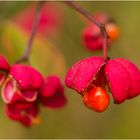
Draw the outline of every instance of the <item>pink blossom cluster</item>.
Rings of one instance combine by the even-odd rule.
[[[123,102],[128,99],[130,99],[139,95],[140,93],[140,69],[134,64],[128,60],[124,59],[125,58],[108,59],[107,56],[107,47],[111,45],[113,41],[117,39],[119,35],[119,29],[117,25],[112,19],[110,16],[104,13],[98,13],[93,16],[96,21],[105,27],[105,31],[109,38],[108,38],[102,34],[100,26],[96,26],[99,24],[95,24],[87,22],[86,26],[83,31],[82,34],[82,41],[85,47],[93,51],[97,50],[102,49],[103,53],[103,57],[99,56],[94,56],[82,59],[77,62],[68,70],[67,75],[66,73],[65,83],[68,87],[73,89],[76,91],[82,96],[82,100],[85,105],[89,108],[97,112],[102,112],[106,110],[110,102],[110,98],[107,91],[111,93],[113,97],[114,103],[119,104]]]
[[[21,64],[15,64],[11,66],[3,55],[0,55],[0,78],[1,92],[2,98],[5,103],[5,111],[7,116],[11,119],[15,121],[17,121],[28,127],[34,125],[32,124],[38,123],[39,113],[39,104],[41,104],[46,107],[48,108],[52,108],[53,109],[62,107],[66,104],[67,100],[64,93],[64,87],[60,80],[57,76],[49,76],[45,78],[40,74],[37,70],[30,66]]]
[[[96,87],[101,87],[105,90],[109,90],[112,95],[115,103],[119,104],[123,102],[128,99],[130,99],[140,94],[140,71],[138,67],[130,61],[123,58],[119,58],[106,60],[102,57],[98,56],[92,56],[94,57],[90,57],[80,60],[73,65],[69,70],[66,76],[65,82],[68,87],[73,89],[83,96],[83,95],[87,94],[88,91],[95,88]]]

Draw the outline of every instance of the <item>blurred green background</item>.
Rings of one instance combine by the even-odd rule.
[[[3,109],[3,100],[0,101],[1,106],[0,113],[0,138],[140,138],[140,97],[129,100],[122,104],[118,105],[114,104],[112,99],[108,109],[103,113],[97,113],[92,111],[88,109],[83,105],[81,101],[81,97],[74,91],[70,89],[66,88],[66,95],[68,99],[68,103],[66,107],[58,110],[52,110],[41,108],[41,123],[38,125],[31,128],[26,128],[18,123],[12,121],[5,116]],[[41,46],[47,46],[45,47],[33,49],[31,60],[32,65],[42,72],[44,75],[49,74],[56,74],[64,78],[67,69],[76,61],[80,59],[88,56],[97,55],[101,55],[101,52],[88,52],[81,44],[81,38],[80,33],[84,27],[84,23],[81,17],[72,9],[66,5],[62,3],[58,2],[54,2],[51,4],[60,5],[64,12],[63,24],[58,37],[53,37],[47,38],[51,44],[45,43]],[[92,1],[94,2],[76,2],[93,14],[95,12],[101,11],[105,12],[111,15],[116,21],[121,31],[119,39],[114,43],[108,53],[111,58],[119,57],[123,57],[129,59],[140,67],[140,14],[139,16],[140,8],[140,2],[112,2],[114,1],[105,2],[99,1],[101,2]],[[0,1],[0,52],[4,54],[8,57],[10,62],[12,63],[23,53],[24,49],[25,42],[21,36],[19,35],[16,29],[15,30],[7,24],[12,18],[17,13],[33,2],[4,2]],[[5,49],[4,44],[8,40],[12,39],[10,45],[15,48],[9,52]],[[53,51],[50,46],[55,46]]]

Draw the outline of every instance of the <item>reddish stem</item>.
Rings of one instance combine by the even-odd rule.
[[[38,25],[39,23],[41,10],[43,5],[44,5],[45,1],[39,1],[36,8],[36,11],[32,27],[32,29],[29,39],[27,43],[27,46],[25,51],[22,57],[17,60],[16,63],[27,62],[29,62],[29,57],[32,47],[33,42],[36,34],[37,33]]]
[[[109,38],[104,37],[103,42],[103,56],[106,61],[107,59],[107,39]]]
[[[73,1],[68,1],[64,2],[66,3],[70,6],[75,10],[81,14],[92,22],[97,25],[97,26],[100,30],[104,38],[103,43],[103,56],[106,61],[107,58],[107,41],[109,37],[106,30],[105,25],[98,21],[92,16],[94,15],[92,15],[87,11],[81,7],[79,6],[81,5],[79,5]]]

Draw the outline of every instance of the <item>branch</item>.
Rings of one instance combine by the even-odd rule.
[[[29,57],[32,47],[33,41],[37,32],[38,25],[39,23],[41,10],[43,5],[44,5],[45,1],[39,1],[37,5],[34,19],[32,27],[32,29],[28,42],[27,41],[27,46],[25,51],[22,57],[17,60],[16,63],[27,62],[29,61]]]
[[[106,30],[105,25],[98,21],[92,16],[94,15],[92,15],[87,11],[81,7],[76,3],[73,1],[66,1],[65,3],[69,5],[70,6],[75,10],[88,19],[92,22],[97,25],[97,26],[100,30],[104,38],[103,41],[103,55],[104,59],[107,59],[107,41],[109,37]]]

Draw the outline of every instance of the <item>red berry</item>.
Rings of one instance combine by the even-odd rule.
[[[109,104],[110,100],[108,93],[100,87],[96,87],[92,89],[87,92],[83,95],[83,103],[89,108],[97,112],[101,112],[105,111]]]

